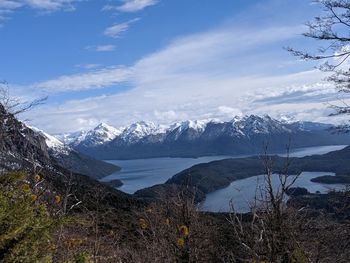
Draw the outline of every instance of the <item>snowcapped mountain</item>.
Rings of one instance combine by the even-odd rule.
[[[80,136],[78,140],[74,142],[76,145],[82,143],[87,146],[95,146],[104,144],[110,142],[122,133],[122,129],[117,129],[104,123],[101,123],[96,127],[92,130],[88,131],[85,135],[86,136]]]
[[[106,176],[120,169],[119,167],[93,158],[77,151],[71,147],[66,145],[56,138],[39,129],[27,125],[20,121],[12,114],[7,112],[4,107],[0,104],[0,133],[3,137],[0,141],[0,171],[5,171],[23,169],[32,172],[33,166],[40,167],[40,173],[47,175],[46,179],[52,182],[61,179],[61,175],[70,171],[74,173],[73,177],[80,178],[78,182],[84,184],[87,178],[79,175],[86,175],[95,179]]]
[[[78,145],[83,144],[89,147],[100,145],[108,142],[112,140],[121,134],[123,129],[118,129],[111,126],[105,123],[101,123],[93,129],[88,131],[80,131],[71,133],[59,134],[54,136],[65,144],[74,147]]]
[[[76,145],[78,144],[85,139],[87,132],[85,131],[79,131],[77,132],[61,134],[54,135],[55,137],[66,145]]]
[[[87,175],[94,178],[99,178],[110,174],[120,169],[119,167],[94,159],[79,152],[73,149],[73,145],[70,146],[62,142],[55,137],[37,128],[26,126],[34,132],[44,138],[48,151],[49,155],[59,163],[63,167],[76,173],[83,174]],[[96,135],[99,135],[105,138],[101,135],[107,134],[108,136],[112,136],[108,132],[103,133],[100,131],[105,130],[106,126],[101,124],[100,129],[96,130]],[[79,133],[77,138],[71,142],[73,143],[82,138],[81,133]],[[99,138],[98,136],[95,137]]]
[[[54,154],[65,154],[67,155],[72,149],[68,146],[65,145],[65,144],[55,137],[35,127],[29,126],[27,124],[27,127],[44,137],[47,146],[53,153]]]
[[[259,134],[266,134],[277,133],[290,132],[292,131],[286,127],[283,123],[277,120],[273,119],[269,116],[266,115],[262,117],[254,115],[249,115],[251,116],[246,116],[240,119],[236,118],[232,123],[241,134],[248,136]]]
[[[182,132],[185,130],[190,129],[197,130],[195,131],[201,132],[205,130],[207,123],[211,122],[211,120],[199,120],[191,121],[193,120],[189,120],[178,123],[176,123],[170,126],[169,130],[173,131],[176,130],[181,133]]]
[[[124,128],[116,128],[106,124],[102,123],[97,126],[93,129],[89,131],[82,131],[69,134],[57,135],[56,137],[60,139],[69,145],[76,148],[89,147],[95,147],[99,146],[104,145],[114,140],[118,140],[120,144],[121,143],[126,144],[131,144],[136,143],[146,137],[153,135],[163,134],[167,132],[168,127],[163,125],[156,125],[151,122],[145,122],[144,121],[140,122],[134,123]]]
[[[309,131],[324,130],[328,130],[332,128],[334,126],[330,124],[319,123],[311,122],[302,122],[298,121],[300,122],[294,122],[289,125],[295,129],[297,129],[305,131]]]
[[[124,129],[119,138],[128,144],[131,144],[137,142],[143,138],[153,135],[162,134],[166,132],[166,127],[161,125],[155,125],[155,124],[151,122],[147,122],[141,121],[143,122],[139,122],[132,124]]]
[[[329,129],[333,125],[309,122],[292,122],[280,121],[267,116],[249,115],[251,116],[236,116],[230,121],[225,122],[209,120],[185,121],[166,126],[159,125],[149,122],[138,122],[119,130],[105,124],[101,124],[94,129],[85,133],[85,136],[80,136],[70,144],[76,150],[99,159],[127,159],[157,157],[194,157],[206,155],[223,155],[261,153],[264,144],[268,143],[271,151],[283,150],[291,137],[294,147],[303,147],[336,144],[350,144],[350,135],[332,135]]]
[[[168,134],[166,137],[167,140],[175,140],[175,141],[181,138],[184,138],[188,140],[192,140],[197,138],[205,131],[207,124],[211,121],[207,120],[198,120],[194,121],[188,120],[189,121],[184,121],[180,123],[176,123],[170,126],[168,130]]]

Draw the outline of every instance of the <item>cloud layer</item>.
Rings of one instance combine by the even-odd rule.
[[[158,3],[158,0],[123,0],[123,4],[121,5],[108,5],[104,6],[103,10],[106,11],[111,11],[130,12],[128,13],[140,11],[147,7],[154,5]]]
[[[102,88],[114,85],[125,81],[129,79],[131,74],[131,69],[120,67],[111,67],[113,68],[108,68],[75,75],[62,76],[56,79],[50,80],[43,82],[37,83],[32,85],[32,88],[43,90],[47,91],[50,94],[60,93],[70,91],[78,91],[94,89]]]
[[[133,19],[123,23],[115,24],[105,29],[104,34],[105,35],[114,38],[116,38],[120,37],[121,34],[129,29],[130,25],[138,21],[139,19],[140,18],[137,18]]]
[[[131,89],[123,90],[111,95],[100,95],[83,99],[69,100],[59,104],[46,106],[30,113],[27,117],[35,121],[34,125],[38,126],[53,133],[71,131],[90,128],[102,121],[118,126],[122,126],[140,120],[152,121],[165,124],[186,119],[218,119],[227,120],[236,115],[255,113],[256,114],[269,114],[275,117],[290,116],[307,120],[325,121],[329,112],[326,103],[337,103],[337,91],[321,79],[326,77],[316,70],[289,72],[278,71],[281,56],[289,57],[291,63],[295,60],[281,48],[273,54],[266,48],[295,38],[302,28],[298,26],[274,27],[252,30],[226,26],[201,33],[175,39],[163,48],[138,60],[134,65],[128,67],[119,65],[111,68],[105,68],[80,74],[63,76],[55,79],[34,84],[30,87],[39,90],[45,90],[52,94],[103,89],[117,89],[120,84],[126,83]],[[55,124],[65,122],[65,125],[59,127]],[[283,63],[288,64],[289,60],[284,59]]]
[[[105,44],[107,45],[103,45],[89,46],[85,47],[85,49],[90,51],[105,52],[110,52],[115,50],[116,46],[111,44]]]
[[[136,54],[145,54],[136,60],[128,61],[123,65],[112,61],[130,54],[121,54],[118,58],[118,51],[129,47],[125,32],[140,18],[134,18],[134,13],[161,2],[153,0],[124,0],[114,5],[118,1],[107,1],[113,5],[106,6],[102,10],[117,11],[110,19],[118,22],[103,30],[106,24],[102,22],[97,32],[99,39],[94,43],[89,41],[86,50],[95,51],[86,53],[84,59],[74,61],[74,73],[37,81],[26,85],[17,85],[15,89],[16,95],[29,99],[41,94],[51,96],[48,104],[27,113],[21,117],[31,120],[31,124],[51,133],[59,133],[91,128],[102,121],[117,126],[123,126],[133,122],[143,120],[166,124],[187,119],[213,119],[230,120],[236,115],[249,114],[268,114],[278,118],[286,116],[299,119],[321,121],[339,121],[327,117],[331,110],[326,105],[339,103],[339,94],[334,88],[324,81],[325,75],[316,70],[311,70],[313,65],[298,61],[287,53],[282,47],[300,40],[300,34],[305,29],[297,23],[287,23],[281,14],[279,19],[274,18],[278,23],[259,22],[253,19],[253,25],[246,21],[251,20],[247,14],[256,14],[262,10],[260,5],[253,13],[246,10],[241,19],[231,20],[222,25],[197,33],[191,33],[171,39],[167,38],[157,40],[163,45],[158,49],[147,48],[153,52],[148,53],[142,52],[137,42],[131,44],[130,52],[137,48]],[[6,16],[21,8],[30,8],[41,11],[50,12],[61,10],[73,10],[78,0],[0,0],[0,15]],[[98,53],[113,51],[112,55]],[[146,15],[139,23],[147,21]],[[264,4],[265,8],[276,10]],[[106,2],[98,2],[102,7]],[[140,33],[135,30],[127,33]],[[270,0],[273,4],[280,1]],[[140,39],[132,37],[132,41]],[[111,38],[106,42],[106,36]]]
[[[11,11],[13,11],[22,7],[28,7],[34,9],[46,11],[55,11],[63,9],[74,9],[73,5],[75,2],[79,2],[82,0],[0,0],[0,10]]]
[[[70,11],[76,10],[74,4],[83,0],[0,0],[0,24],[4,20],[8,19],[9,16],[14,12],[22,8],[30,8],[42,12],[54,12],[59,10]]]

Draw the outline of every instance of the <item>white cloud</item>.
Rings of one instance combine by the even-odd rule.
[[[56,79],[33,84],[32,87],[36,89],[42,89],[50,93],[57,93],[71,91],[76,91],[94,89],[102,88],[108,86],[114,85],[120,83],[129,79],[129,75],[131,74],[131,70],[123,67],[112,67],[114,68],[103,69],[94,71],[87,73],[73,75],[67,76],[62,76]]]
[[[217,119],[218,117],[222,119],[223,118],[232,118],[234,116],[240,116],[242,115],[242,111],[240,109],[234,108],[227,106],[223,105],[218,107],[218,111],[216,115]]]
[[[9,15],[19,9],[27,7],[42,12],[52,12],[60,10],[71,11],[75,10],[74,3],[82,1],[83,0],[0,0],[0,21],[8,19]]]
[[[135,19],[130,20],[126,22],[118,24],[115,24],[105,29],[104,34],[105,35],[114,38],[118,38],[120,35],[122,33],[126,31],[127,31],[131,24],[136,22],[140,19],[139,18],[135,18]]]
[[[37,9],[47,11],[55,11],[63,9],[68,10],[74,10],[73,3],[76,2],[81,1],[79,0],[26,0],[25,3],[30,7],[34,9]]]
[[[97,45],[95,46],[86,46],[85,49],[87,50],[101,52],[110,52],[115,50],[116,46],[114,45]]]
[[[0,27],[2,27],[2,25],[1,23],[8,18],[9,15],[15,10],[23,6],[23,4],[17,1],[9,0],[0,0]]]
[[[262,58],[260,63],[253,63],[249,61],[250,56],[246,56],[244,66],[241,60],[234,59],[241,54],[247,52],[259,45],[268,45],[277,41],[286,40],[294,37],[295,33],[300,31],[300,27],[277,27],[263,30],[258,32],[241,30],[235,32],[229,28],[216,30],[177,39],[161,50],[144,57],[130,67],[118,67],[108,68],[95,72],[89,72],[85,74],[62,76],[56,79],[34,84],[38,88],[51,87],[52,91],[58,92],[72,90],[79,90],[94,89],[98,87],[108,87],[121,81],[128,81],[136,88],[147,87],[147,96],[152,97],[154,92],[165,90],[164,86],[182,90],[186,93],[192,90],[199,92],[196,88],[202,88],[221,85],[225,87],[232,81],[240,80],[242,84],[246,81],[254,81],[254,74],[267,67],[275,67],[275,61]],[[255,59],[260,58],[253,52],[251,56]],[[245,81],[244,75],[249,75]],[[249,71],[244,70],[249,66]],[[243,69],[245,73],[239,71]],[[102,78],[96,76],[104,76]]]
[[[123,126],[135,121],[145,120],[166,123],[188,119],[207,119],[211,118],[230,119],[235,115],[255,113],[262,114],[266,113],[276,117],[286,114],[290,115],[295,113],[298,118],[313,120],[324,118],[327,113],[325,101],[336,102],[336,91],[320,81],[324,76],[316,70],[306,71],[302,69],[295,73],[279,72],[276,66],[283,56],[292,59],[281,49],[271,53],[269,47],[293,39],[302,30],[300,26],[278,27],[250,30],[230,26],[176,39],[160,50],[144,57],[129,67],[108,68],[83,74],[62,77],[33,85],[37,88],[44,88],[54,93],[111,87],[125,81],[133,88],[110,96],[99,96],[81,100],[69,100],[59,105],[48,105],[42,110],[30,113],[29,118],[41,122],[33,124],[52,133],[88,128],[102,120],[107,120],[111,124]],[[65,126],[59,127],[53,124],[64,122]],[[81,120],[81,127],[77,127],[76,119]]]
[[[74,9],[73,4],[73,3],[81,1],[82,0],[0,0],[0,9],[5,10],[14,10],[26,6],[35,9],[46,11],[55,11],[63,9],[67,10],[71,10]]]
[[[29,118],[35,121],[35,125],[53,133],[72,131],[91,128],[103,120],[107,120],[111,125],[122,126],[141,120],[152,121],[158,123],[165,124],[188,119],[212,119],[231,120],[235,115],[250,114],[268,114],[276,118],[287,115],[291,115],[298,119],[317,121],[332,122],[339,120],[327,117],[330,112],[325,102],[334,104],[338,103],[335,93],[325,95],[321,99],[313,98],[306,99],[302,96],[286,102],[282,99],[273,103],[253,100],[245,90],[253,90],[258,86],[261,90],[265,89],[269,92],[268,88],[277,87],[287,95],[283,98],[288,99],[288,93],[289,87],[281,88],[284,82],[283,78],[297,78],[296,74],[276,77],[248,79],[228,79],[220,81],[205,79],[192,80],[189,86],[179,87],[186,84],[185,78],[179,81],[178,86],[169,84],[163,88],[138,87],[129,91],[109,96],[101,96],[80,100],[72,100],[56,105],[48,105],[43,108],[38,108],[29,113]],[[63,127],[55,124],[65,122]],[[323,92],[320,85],[318,91]],[[80,125],[75,121],[80,119]]]
[[[89,69],[87,70],[95,69],[101,67],[101,65],[99,64],[89,63],[91,64],[80,64],[76,65],[76,67],[80,68]]]
[[[0,0],[0,9],[10,10],[19,8],[19,7],[23,6],[23,3],[19,2],[20,1],[6,0]]]
[[[115,49],[115,45],[98,45],[100,46],[96,46],[96,51],[101,52],[107,52],[114,51]]]
[[[103,7],[103,11],[115,11],[113,10],[124,12],[136,12],[142,10],[147,7],[150,6],[154,5],[158,3],[158,0],[123,0],[124,3],[122,5],[118,6],[111,5],[107,5]]]

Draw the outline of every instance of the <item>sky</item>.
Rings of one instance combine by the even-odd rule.
[[[294,47],[298,49],[316,49],[320,44],[304,38],[301,34],[306,30],[304,23],[321,12],[320,7],[307,0],[100,0],[0,0],[0,79],[8,82],[12,95],[28,101],[48,95],[46,103],[20,116],[31,125],[54,134],[90,129],[102,122],[118,127],[141,121],[151,121],[157,124],[168,124],[176,121],[212,119],[229,120],[237,115],[254,114],[268,114],[276,118],[330,122],[339,122],[342,118],[328,117],[331,111],[327,105],[338,103],[340,94],[328,83],[324,81],[325,75],[317,70],[314,63],[301,61],[286,51],[284,47]]]

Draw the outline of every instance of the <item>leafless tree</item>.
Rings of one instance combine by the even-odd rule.
[[[217,225],[214,224],[209,217],[199,212],[195,200],[195,194],[191,186],[184,186],[175,196],[169,197],[165,197],[160,200],[149,205],[142,211],[135,211],[138,227],[138,231],[139,239],[133,250],[129,254],[129,262],[179,262],[183,263],[198,262],[221,262],[221,249],[217,243],[219,238],[217,230]]]
[[[315,17],[313,20],[306,23],[308,31],[303,34],[306,38],[313,39],[321,43],[321,47],[314,51],[309,50],[303,51],[292,48],[287,48],[292,54],[304,60],[322,61],[321,65],[317,67],[324,72],[329,72],[330,76],[326,79],[335,85],[341,93],[345,94],[350,93],[350,68],[349,64],[350,52],[350,0],[317,0],[313,1],[321,6],[323,11],[321,15]],[[335,110],[332,115],[350,114],[350,107],[345,100],[340,99],[340,104],[329,106]],[[342,127],[342,130],[349,130],[350,126],[346,124]]]
[[[233,205],[229,220],[233,227],[235,236],[241,249],[234,256],[238,262],[309,262],[308,258],[298,238],[298,229],[303,220],[300,213],[286,205],[287,195],[288,190],[294,185],[298,177],[294,175],[290,175],[288,171],[290,166],[289,147],[288,148],[284,164],[279,173],[275,174],[275,168],[274,157],[267,154],[267,150],[262,157],[262,160],[265,171],[264,182],[262,186],[257,186],[255,201],[250,208],[249,216],[236,213]],[[272,181],[277,178],[277,187]]]
[[[17,115],[23,113],[37,106],[44,104],[47,99],[47,97],[43,97],[29,101],[25,101],[15,96],[12,96],[10,90],[9,84],[5,81],[1,81],[0,84],[0,103],[4,108],[7,113],[12,113],[10,114]]]

